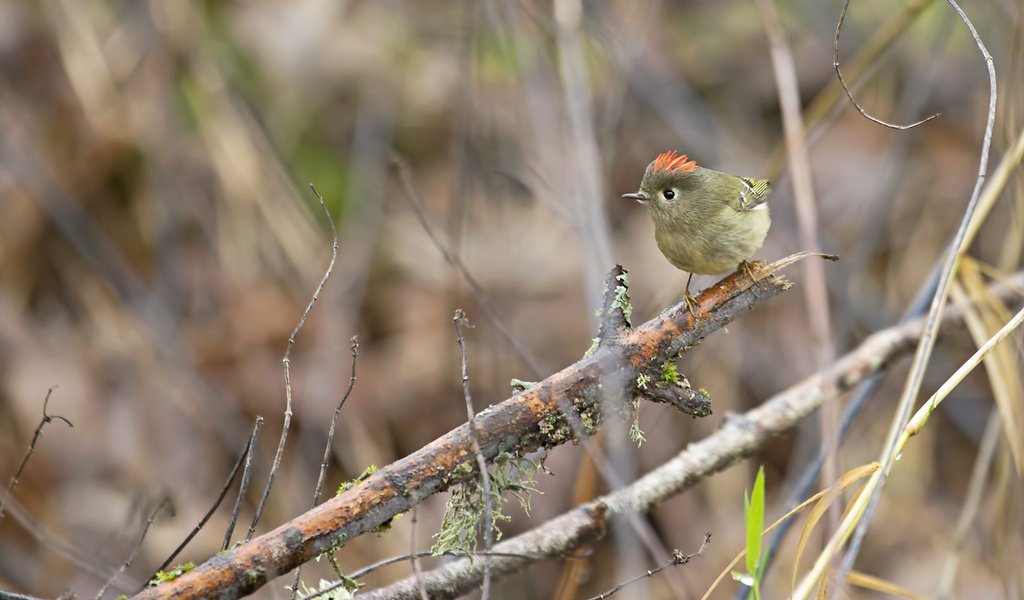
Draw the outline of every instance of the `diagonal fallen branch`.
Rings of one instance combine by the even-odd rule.
[[[772,397],[760,406],[730,419],[715,433],[695,443],[630,485],[577,507],[529,531],[495,545],[491,560],[491,575],[494,579],[523,569],[534,561],[565,556],[603,537],[611,519],[636,511],[646,511],[658,503],[687,489],[755,452],[771,438],[791,428],[819,407],[826,389],[842,394],[866,378],[885,369],[914,350],[924,327],[923,318],[877,332],[829,368]],[[458,597],[479,586],[482,562],[463,558],[419,575],[419,583],[407,578],[383,588],[359,593],[363,600],[417,598],[421,584],[433,599]],[[1020,306],[1024,272],[1017,272],[1006,285],[996,284],[990,288],[995,297]],[[963,315],[958,308],[948,306],[942,315],[942,332],[948,332],[963,325]]]
[[[646,390],[634,384],[642,374],[654,382],[660,378],[662,365],[702,341],[704,337],[792,285],[776,272],[805,255],[797,255],[772,264],[755,263],[753,279],[741,269],[703,292],[697,299],[698,319],[681,304],[668,309],[635,330],[628,327],[628,282],[625,271],[617,266],[609,276],[604,312],[618,311],[618,318],[605,318],[613,327],[603,328],[601,342],[586,357],[475,416],[481,452],[489,462],[502,450],[524,454],[540,448],[551,447],[576,439],[568,419],[597,427],[601,419],[601,387],[615,386],[655,401],[667,402],[696,417],[710,414],[710,404],[704,395],[680,384]],[[178,579],[141,591],[135,598],[210,597],[233,598],[246,595],[301,564],[387,522],[432,495],[477,474],[468,426],[462,425],[408,456],[380,470],[346,491],[264,535],[213,558]]]

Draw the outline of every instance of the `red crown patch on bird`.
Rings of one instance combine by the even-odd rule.
[[[688,173],[696,170],[698,166],[696,162],[688,159],[687,154],[680,155],[673,151],[669,151],[658,155],[653,164],[652,171],[677,171],[681,173]]]

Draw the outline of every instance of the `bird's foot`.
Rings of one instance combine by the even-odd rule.
[[[697,311],[698,305],[696,300],[692,294],[688,291],[686,291],[683,300],[686,305],[688,310],[695,320],[699,321],[700,317],[698,316]]]
[[[760,281],[759,279],[755,274],[753,269],[754,265],[746,260],[742,260],[738,266],[739,269],[742,269],[745,274],[754,282]]]

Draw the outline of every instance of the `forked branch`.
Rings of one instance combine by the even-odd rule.
[[[604,341],[579,361],[475,416],[481,455],[490,463],[501,450],[524,454],[543,447],[551,447],[577,439],[567,421],[568,417],[599,425],[601,418],[601,386],[618,385],[630,395],[637,394],[676,405],[681,410],[699,417],[711,413],[706,397],[681,385],[671,385],[656,396],[636,387],[638,375],[660,373],[663,365],[683,351],[700,343],[704,337],[792,285],[777,271],[803,256],[799,255],[769,265],[755,264],[753,278],[742,270],[704,291],[697,299],[698,319],[680,303],[635,329],[629,328],[627,314],[604,322],[614,324],[615,331],[602,331]],[[175,580],[141,591],[135,598],[208,597],[232,598],[249,594],[271,580],[329,550],[375,528],[432,495],[477,474],[474,448],[467,423],[404,458],[383,468],[351,488],[268,533],[217,556]],[[627,275],[619,266],[609,277],[608,285],[618,292],[628,291]],[[605,312],[630,310],[621,293],[606,294]],[[572,415],[563,414],[562,407],[571,407]]]

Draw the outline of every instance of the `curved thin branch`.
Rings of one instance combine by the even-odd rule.
[[[245,538],[247,542],[251,540],[266,504],[275,479],[276,472],[280,465],[290,426],[292,415],[292,391],[290,377],[290,355],[298,334],[304,325],[327,282],[336,263],[338,251],[338,237],[334,221],[327,208],[323,198],[310,183],[311,189],[319,201],[331,229],[333,239],[331,259],[320,281],[296,326],[290,335],[282,361],[284,374],[286,403],[281,433],[279,442],[269,474],[268,478],[251,524]]]
[[[481,450],[475,412],[471,398],[465,342],[462,331],[462,327],[472,327],[464,311],[460,308],[455,311],[452,321],[456,331],[457,341],[461,355],[461,379],[467,413],[469,433],[481,481],[484,498],[483,534],[485,546],[485,552],[490,552],[492,545],[494,524],[493,519],[493,502],[490,476],[487,470],[487,462]],[[483,558],[484,566],[484,575],[481,594],[482,600],[488,600],[490,591],[490,558],[486,554]]]
[[[152,525],[160,511],[170,502],[170,497],[164,497],[153,511],[145,523],[141,533],[137,542],[130,553],[128,558],[110,577],[101,587],[95,596],[95,600],[100,600],[119,575],[123,575],[137,556],[140,550],[151,525]]]
[[[34,433],[28,449],[19,466],[16,470],[9,483],[6,491],[0,495],[0,520],[2,520],[4,515],[7,499],[12,496],[22,474],[30,458],[34,452],[37,444],[42,435],[44,426],[56,419],[63,421],[69,426],[73,427],[72,423],[64,417],[59,415],[51,415],[47,413],[48,403],[53,391],[58,386],[51,386],[48,390],[44,400],[43,415]]]
[[[701,556],[711,539],[711,533],[706,533],[703,542],[698,550],[690,554],[684,555],[679,549],[674,550],[672,558],[667,562],[653,569],[649,569],[644,573],[633,577],[623,582],[617,584],[608,590],[598,595],[591,598],[590,600],[604,600],[626,587],[643,579],[652,577],[670,567],[684,565],[688,564],[690,560]]]
[[[875,117],[869,114],[859,105],[845,81],[840,68],[839,55],[839,43],[842,27],[850,4],[850,0],[845,0],[837,25],[834,40],[834,68],[836,72],[838,80],[843,90],[853,105],[862,116],[875,123],[891,129],[900,130],[906,130],[916,127],[940,116],[941,113],[936,113],[928,117],[907,125],[901,125],[890,123]]]
[[[258,417],[253,432],[236,461],[215,501],[193,529],[155,571],[164,571],[180,553],[202,529],[216,511],[230,490],[234,481],[250,453],[253,439],[262,423],[262,417]],[[155,572],[147,581],[156,577]],[[237,518],[237,513],[233,513],[233,517]],[[226,536],[230,542],[230,535]]]

